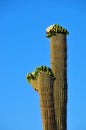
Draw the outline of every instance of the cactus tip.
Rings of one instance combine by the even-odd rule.
[[[68,30],[58,24],[52,24],[54,25],[50,25],[50,26],[46,28],[46,37],[48,37],[48,38],[56,34],[57,33],[62,33],[67,35],[68,34],[70,33],[67,31]]]

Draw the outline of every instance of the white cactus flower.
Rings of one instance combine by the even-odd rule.
[[[36,72],[32,72],[32,75],[36,74],[34,73]]]
[[[54,26],[54,24],[46,28],[46,32],[50,32],[50,30],[52,30]]]

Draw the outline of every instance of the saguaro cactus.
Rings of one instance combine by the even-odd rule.
[[[54,25],[52,25],[46,29],[47,38],[48,36],[50,39],[51,58],[51,64],[52,70],[56,78],[55,82],[54,83],[54,88],[53,92],[54,98],[55,116],[57,124],[57,130],[66,130],[67,128],[67,120],[66,122],[67,118],[67,51],[66,38],[66,34],[68,34],[68,31],[62,27],[56,24]]]
[[[54,104],[53,95],[53,87],[55,78],[52,71],[49,67],[43,66],[39,66],[41,67],[37,67],[35,71],[36,72],[34,72],[27,74],[26,78],[27,78],[28,81],[32,84],[34,89],[38,91],[40,95],[40,103],[42,115],[43,126],[43,130],[57,130],[57,128],[55,118]]]
[[[58,25],[59,24],[55,24],[50,26],[46,29],[46,35],[49,39],[50,38],[51,59],[51,64],[52,70],[48,67],[44,66],[40,66],[35,69],[35,71],[26,75],[26,79],[31,83],[33,87],[40,95],[40,103],[42,115],[43,126],[43,130],[67,130],[67,49],[66,40],[66,36],[68,33],[68,31],[64,28],[63,27]]]

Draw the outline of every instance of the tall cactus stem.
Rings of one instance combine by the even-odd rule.
[[[56,78],[55,82],[54,83],[54,100],[55,112],[55,116],[57,123],[57,129],[60,130],[66,130],[67,128],[67,109],[66,111],[67,107],[67,72],[66,74],[67,70],[67,51],[66,36],[65,34],[57,33],[57,34],[50,37],[50,41],[51,57],[51,63],[52,71],[53,71]]]

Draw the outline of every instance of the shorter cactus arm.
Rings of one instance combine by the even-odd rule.
[[[27,79],[30,84],[31,82],[31,84],[35,90],[39,92],[40,98],[40,104],[42,116],[43,126],[43,130],[57,130],[56,122],[55,117],[54,103],[53,94],[53,86],[55,78],[55,77],[52,71],[49,67],[45,66],[38,66],[40,67],[36,67],[35,71],[31,73],[29,73],[26,75],[26,79]]]
[[[39,92],[40,98],[40,104],[42,116],[43,126],[43,130],[57,130],[56,122],[55,117],[54,103],[53,94],[53,87],[54,81],[53,76],[50,76],[46,73],[48,72],[43,72],[43,71],[39,74],[38,79]]]

